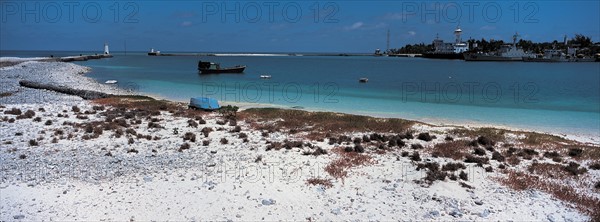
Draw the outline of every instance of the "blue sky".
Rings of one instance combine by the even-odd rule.
[[[376,48],[386,49],[386,32],[390,30],[390,44],[392,48],[421,42],[430,43],[437,34],[448,42],[454,38],[452,32],[459,24],[463,30],[463,39],[473,38],[500,39],[508,41],[515,32],[519,32],[521,38],[534,41],[562,41],[564,35],[571,37],[578,33],[590,36],[594,42],[600,42],[600,1],[491,1],[487,2],[465,1],[296,1],[285,2],[265,1],[84,1],[80,2],[64,1],[1,1],[0,3],[0,50],[101,50],[103,42],[108,42],[114,52],[123,50],[125,41],[129,51],[146,51],[153,47],[162,51],[219,52],[371,52]]]

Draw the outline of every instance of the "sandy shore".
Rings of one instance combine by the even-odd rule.
[[[549,136],[516,132],[474,131],[454,126],[434,126],[417,123],[406,123],[406,128],[379,132],[377,126],[388,124],[391,120],[349,117],[354,122],[376,123],[367,130],[336,129],[318,130],[320,118],[310,119],[311,113],[303,113],[304,117],[262,115],[248,104],[234,121],[215,113],[195,112],[153,101],[143,101],[142,105],[122,109],[119,102],[136,101],[127,96],[118,100],[89,101],[48,91],[23,88],[18,84],[18,80],[29,80],[115,94],[127,93],[116,88],[98,83],[84,76],[88,68],[73,64],[28,61],[14,66],[0,68],[0,166],[0,221],[77,220],[187,220],[226,220],[230,221],[281,220],[430,220],[438,221],[485,220],[585,221],[597,217],[600,195],[600,172],[595,164],[600,164],[597,146]],[[349,120],[338,126],[354,126]],[[328,114],[331,118],[344,115]]]

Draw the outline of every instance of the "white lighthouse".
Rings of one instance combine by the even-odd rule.
[[[107,43],[105,43],[104,46],[104,54],[106,55],[110,55],[109,51],[109,47]]]
[[[462,31],[458,25],[457,28],[454,32],[454,34],[456,38],[455,43],[461,43],[462,41],[461,37]]]

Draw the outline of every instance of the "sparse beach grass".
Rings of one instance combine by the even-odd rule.
[[[551,180],[546,176],[543,175],[529,174],[512,170],[508,170],[506,177],[498,179],[500,182],[509,187],[516,190],[522,191],[530,189],[539,190],[550,194],[554,197],[573,204],[580,210],[591,216],[591,221],[596,221],[600,220],[600,199],[594,197],[576,190],[576,189],[559,181]],[[543,166],[540,172],[544,170],[558,170],[554,167],[549,168]]]
[[[271,108],[253,108],[242,111],[239,115],[239,118],[253,123],[258,129],[267,130],[302,132],[309,133],[311,138],[322,138],[329,133],[337,134],[355,132],[373,132],[396,133],[404,133],[417,122],[407,120],[391,118],[387,119],[364,116],[327,112],[313,112],[298,110]],[[265,125],[255,124],[267,121],[274,121],[273,123]]]

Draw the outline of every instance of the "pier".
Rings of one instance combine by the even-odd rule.
[[[61,57],[56,59],[57,61],[66,62],[81,61],[85,61],[95,59],[112,58],[113,56],[109,54],[95,54],[93,55],[85,55],[75,56]]]

